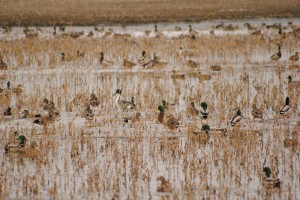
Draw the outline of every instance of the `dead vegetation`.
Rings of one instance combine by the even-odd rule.
[[[79,198],[105,199],[120,198],[138,199],[163,198],[182,199],[227,197],[246,198],[297,198],[299,185],[299,181],[290,181],[299,178],[299,94],[299,87],[289,85],[287,78],[290,74],[298,81],[298,68],[290,69],[287,55],[278,63],[269,63],[269,57],[276,48],[268,39],[253,35],[244,36],[234,35],[221,37],[209,36],[184,37],[170,40],[164,37],[154,38],[107,38],[79,37],[75,40],[71,37],[55,37],[48,39],[34,38],[26,38],[18,40],[0,40],[1,52],[10,69],[1,72],[0,78],[3,90],[0,94],[1,110],[13,105],[13,116],[9,117],[0,114],[0,148],[13,139],[14,128],[28,138],[28,147],[22,151],[9,153],[0,157],[2,165],[0,169],[0,196],[13,199],[21,197]],[[33,124],[33,118],[21,119],[21,112],[26,109],[35,114],[42,113],[44,98],[53,102],[60,113],[60,118],[45,126]],[[282,191],[269,192],[261,186],[263,165],[269,165],[282,179]],[[170,103],[165,105],[166,116],[172,115],[179,119],[180,123],[177,129],[171,130],[157,122],[158,108],[163,99]],[[134,112],[118,112],[113,94],[117,88],[121,88],[124,99],[135,98],[136,108]],[[143,50],[153,59],[156,55],[163,66],[145,68],[140,64],[127,68],[123,66],[126,60],[137,64]],[[196,109],[204,101],[208,103],[209,115],[208,119],[202,119],[198,116],[188,117],[187,108],[193,100]],[[197,51],[197,56],[193,57],[200,65],[192,68],[187,66],[187,60],[183,60],[179,53],[183,42],[189,49]],[[299,41],[292,36],[283,39],[285,54],[292,55],[299,46]],[[290,98],[291,109],[284,119],[278,112],[287,94]],[[239,108],[245,118],[233,127],[227,124]],[[253,120],[252,111],[254,103],[256,108],[262,109],[263,120]],[[113,65],[105,67],[100,64],[100,52],[104,52],[105,59],[113,61]],[[130,126],[124,126],[124,118],[128,118],[139,115],[138,121]],[[209,135],[201,129],[203,124],[210,124]],[[94,114],[92,118],[86,117],[87,106]],[[11,91],[5,88],[8,80],[11,80]],[[62,48],[67,60],[61,61]]]

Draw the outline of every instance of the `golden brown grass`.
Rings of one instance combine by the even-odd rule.
[[[25,1],[19,0],[12,1],[4,0],[0,0],[0,6],[2,9],[0,15],[0,25],[12,24],[17,25],[50,25],[59,24],[82,25],[93,25],[101,23],[120,23],[124,24],[133,23],[156,22],[169,21],[169,22],[180,21],[196,21],[214,19],[243,19],[269,17],[296,17],[300,15],[300,2],[296,0],[289,0],[285,1],[277,0],[272,1],[246,0],[239,1],[237,0],[226,0],[222,1],[214,0],[173,0],[169,1],[147,0],[104,0],[100,1],[94,0],[81,1],[59,0],[46,0],[42,1],[36,0]]]

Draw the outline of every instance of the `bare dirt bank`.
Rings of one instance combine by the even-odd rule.
[[[30,0],[26,1],[18,0],[12,1],[4,0],[0,0],[0,25],[52,25],[56,24],[77,25],[93,25],[101,23],[105,23],[109,24],[116,23],[126,24],[131,23],[168,22],[189,21],[194,22],[203,20],[226,19],[268,18],[279,18],[300,17],[300,1],[296,0],[288,0],[284,1],[278,0],[269,1],[253,0],[226,0],[222,1],[212,0],[170,0],[166,1],[154,0],[91,0],[81,1],[77,0],[73,1],[67,0]]]

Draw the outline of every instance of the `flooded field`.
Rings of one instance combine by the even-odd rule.
[[[60,27],[16,27],[0,29],[0,89],[1,112],[0,119],[0,199],[200,199],[204,198],[221,199],[300,199],[300,148],[299,144],[300,122],[300,62],[289,58],[300,51],[300,19],[287,19],[269,20],[265,19],[222,23],[218,21],[189,24],[157,24],[157,31],[154,24],[134,26]],[[168,124],[158,122],[159,107],[164,99],[169,104],[164,106],[165,119],[171,114],[179,121],[179,126],[169,128]],[[280,178],[280,187],[265,184],[264,166],[272,169],[271,178]],[[191,102],[199,110],[203,102],[207,103],[208,119],[191,111]],[[130,105],[123,110],[117,99],[116,89],[122,90],[120,98],[130,102],[133,96],[135,106]],[[26,137],[26,146],[21,148],[17,139],[21,134]],[[235,124],[232,120],[239,110],[243,117]],[[286,100],[288,96],[290,108],[285,112]],[[202,126],[207,124],[211,129],[206,132]],[[30,113],[23,119],[24,110]],[[9,106],[13,114],[6,114]],[[140,118],[134,117],[137,113],[141,114]],[[123,118],[130,118],[127,124]],[[44,98],[53,103],[45,103]]]

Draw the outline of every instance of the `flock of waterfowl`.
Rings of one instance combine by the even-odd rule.
[[[46,126],[54,122],[60,118],[60,111],[57,107],[54,102],[45,98],[38,110],[24,110],[20,113],[24,119],[32,119],[32,123],[42,126]],[[210,117],[209,112],[209,104],[203,100],[198,107],[195,102],[190,102],[190,105],[186,108],[186,113],[192,118],[201,120],[201,130],[192,130],[192,133],[197,136],[204,135],[205,141],[209,137],[211,129],[206,120]],[[171,106],[163,99],[157,106],[158,113],[156,121],[169,129],[173,132],[177,130],[181,133],[180,126],[181,119],[174,116],[170,108]],[[94,110],[100,105],[100,99],[92,92],[88,99],[81,108],[81,117],[86,118],[86,125],[95,120],[96,115]],[[14,132],[14,139],[7,143],[4,148],[6,153],[22,151],[27,148],[26,143],[27,140],[25,135]],[[115,106],[121,111],[135,110],[137,107],[134,96],[129,100],[121,99],[122,89],[116,89],[114,94],[115,98]],[[143,68],[150,68],[159,65],[166,65],[169,63],[160,62],[160,58],[154,54],[152,57],[143,50],[141,56],[138,60],[139,65]],[[271,177],[271,168],[264,166],[263,171],[266,175],[263,179],[264,185],[268,188],[280,188],[281,184],[280,179]],[[14,88],[10,86],[9,80],[6,88],[0,88],[0,95],[5,98],[14,93],[18,95],[24,91],[21,84]],[[226,132],[229,126],[234,127],[239,124],[241,120],[245,119],[241,112],[242,108],[239,108],[231,119],[228,119],[228,127],[217,129],[222,132]],[[140,112],[135,112],[132,116],[122,117],[123,127],[127,124],[133,125],[139,123],[144,120]],[[157,188],[157,192],[172,192],[172,187],[169,181],[162,176],[156,179],[161,183]],[[289,97],[285,97],[285,104],[276,112],[282,116],[287,115],[291,107]],[[256,104],[253,104],[251,113],[254,119],[259,119],[263,121],[263,114],[264,110],[257,108]],[[104,52],[100,52],[99,63],[104,67],[112,66],[114,62],[104,56]],[[14,115],[19,115],[19,113],[13,113],[13,108],[10,106],[11,102],[6,102],[7,106],[2,115],[8,118]],[[282,55],[281,51],[282,43],[278,43],[278,52],[270,56],[270,61],[277,61],[281,59]],[[123,59],[123,66],[130,69],[137,64],[127,59]],[[231,25],[227,26],[221,24],[213,30],[223,29],[229,31],[237,29]],[[8,66],[0,54],[0,70],[7,70]],[[299,62],[299,56],[297,51],[288,58],[292,62]],[[24,30],[25,36],[36,37],[36,32],[30,30],[27,28]],[[196,68],[200,65],[193,60],[188,60],[187,65],[191,68]],[[69,57],[62,51],[60,58],[62,62],[69,62]],[[199,33],[193,29],[191,25],[189,25],[189,34],[193,37]],[[294,81],[291,76],[288,76],[288,84],[300,85],[298,81]],[[245,23],[248,30],[251,30],[253,34],[258,34],[257,29]],[[173,70],[172,78],[176,79],[184,78],[184,75],[176,74]],[[158,31],[156,24],[154,31],[157,37],[161,37],[165,35]],[[71,37],[76,38],[82,36],[83,32],[77,33],[72,33]],[[220,71],[220,65],[215,65],[211,67],[215,71]],[[84,57],[84,53],[77,51],[76,57]],[[279,29],[279,34],[284,36],[281,26],[274,26]],[[299,32],[299,29],[293,28],[292,32],[295,34]],[[104,31],[101,29],[95,27],[95,31]],[[54,35],[57,35],[56,27],[54,27]],[[60,31],[64,31],[65,27],[60,27]],[[182,30],[178,26],[175,30]],[[29,148],[35,145],[31,144]],[[179,51],[181,54],[182,47]],[[273,27],[265,27],[268,28],[275,28]],[[288,24],[292,27],[292,24]]]

